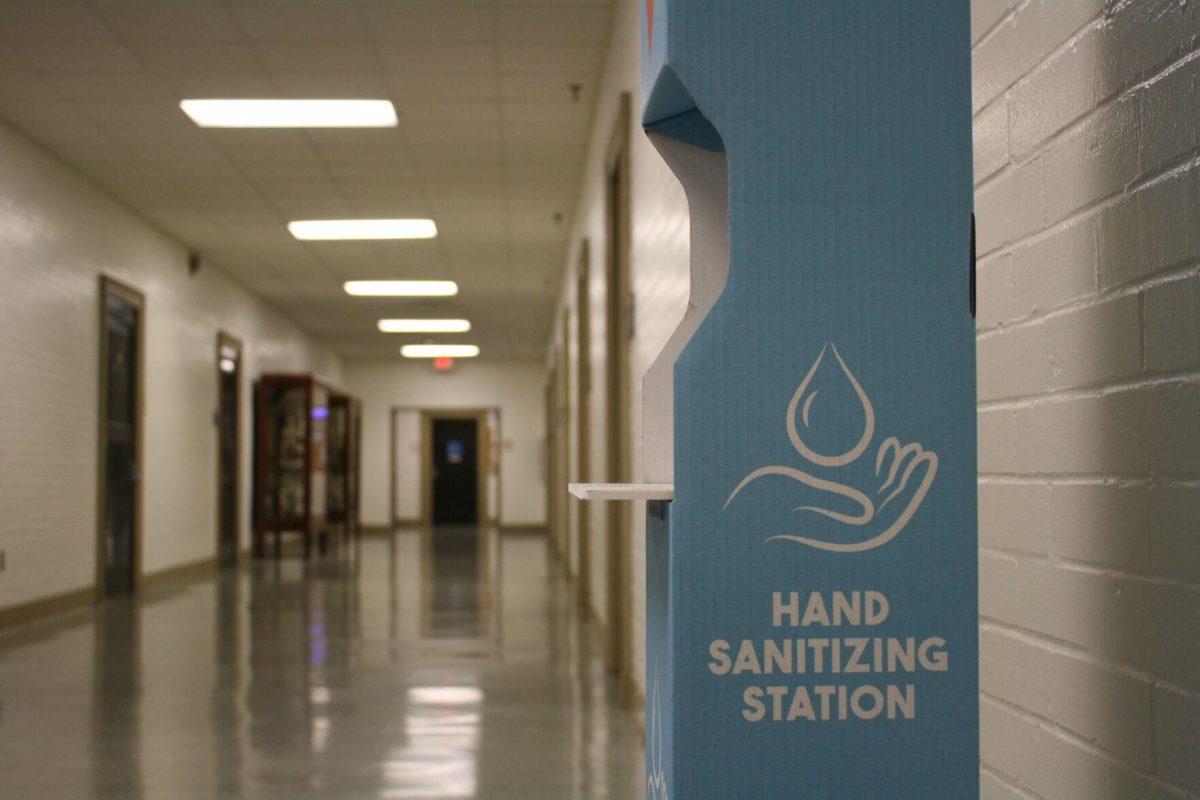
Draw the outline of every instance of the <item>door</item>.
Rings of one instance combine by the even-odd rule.
[[[217,349],[218,408],[217,412],[218,464],[218,541],[217,545],[218,563],[222,566],[236,565],[238,555],[238,488],[240,437],[239,425],[241,346],[238,341],[224,334],[219,334]]]
[[[432,520],[434,525],[476,525],[479,520],[478,423],[477,419],[456,419],[434,418],[432,425],[432,482]]]
[[[623,93],[606,176],[605,352],[607,453],[606,469],[608,482],[621,483],[629,481],[629,398],[631,386],[629,342],[632,337],[634,324],[630,298],[629,257],[630,237],[629,164],[630,96]],[[630,556],[629,551],[630,503],[606,503],[606,523],[608,636],[606,659],[608,669],[623,676],[622,689],[627,691],[632,674]]]
[[[582,246],[576,286],[576,349],[577,353],[576,394],[576,458],[575,481],[581,483],[591,482],[591,430],[590,425],[591,403],[591,356],[590,255],[588,243],[585,239]],[[572,503],[578,524],[578,601],[586,611],[591,609],[591,563],[590,510],[587,504],[576,501],[567,501]]]
[[[135,588],[137,579],[140,481],[140,393],[143,301],[137,292],[105,279],[102,283],[101,393],[100,438],[102,478],[99,579],[103,595],[110,596],[130,592]]]

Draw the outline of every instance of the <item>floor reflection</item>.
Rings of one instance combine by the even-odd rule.
[[[358,798],[575,800],[640,797],[642,792],[641,741],[633,712],[616,705],[616,688],[603,670],[600,633],[579,618],[573,591],[546,553],[545,537],[463,529],[411,530],[369,538],[343,557],[309,565],[299,560],[260,563],[219,577],[151,589],[142,599],[117,602],[0,634],[0,798]]]

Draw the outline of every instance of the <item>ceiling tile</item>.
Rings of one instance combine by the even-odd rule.
[[[5,100],[55,101],[61,98],[56,76],[47,75],[41,71],[29,70],[0,70],[0,104]]]
[[[66,40],[36,40],[32,39],[4,40],[0,43],[0,70],[43,70],[48,72],[69,71],[137,71],[143,68],[128,49],[116,40],[90,39]]]
[[[391,75],[389,83],[393,97],[411,114],[419,113],[422,101],[433,100],[460,99],[482,100],[499,98],[501,86],[495,75],[477,72],[435,71],[431,72],[397,74]]]
[[[308,42],[358,41],[367,39],[367,29],[358,3],[341,0],[323,0],[319,3],[291,4],[285,9],[269,4],[234,4],[230,9],[245,35],[254,39],[303,41]]]
[[[504,72],[548,72],[557,73],[573,71],[595,74],[601,61],[603,50],[602,45],[556,41],[552,42],[502,42],[499,47],[499,60]]]
[[[382,41],[420,41],[448,39],[462,41],[492,40],[495,35],[495,10],[484,5],[475,3],[431,2],[398,3],[393,0],[364,0],[363,5],[365,15],[372,34]]]
[[[379,59],[374,49],[354,42],[322,42],[264,41],[253,45],[267,71],[272,73],[295,72],[364,72],[378,69]]]
[[[325,71],[306,71],[302,72],[274,72],[273,82],[278,91],[278,96],[300,98],[349,98],[388,99],[388,79],[380,71]]]
[[[133,72],[124,71],[120,72],[66,72],[55,74],[54,83],[59,96],[68,100],[98,100],[115,101],[157,99],[173,104],[176,96],[152,73],[143,71]]]
[[[112,37],[100,17],[79,0],[28,0],[21,2],[9,0],[0,3],[0,39],[64,39],[68,40],[107,39]]]
[[[417,0],[0,0],[0,114],[187,245],[348,355],[395,357],[397,339],[377,333],[374,321],[400,307],[468,316],[476,326],[472,337],[492,356],[541,353],[563,255],[569,218],[590,128],[594,94],[611,22],[610,3],[539,0]],[[396,103],[400,126],[381,130],[217,130],[197,128],[177,107],[184,97],[384,97]],[[325,216],[432,216],[440,226],[437,239],[410,242],[298,243],[286,230],[287,219]],[[446,301],[357,302],[342,293],[340,282],[353,278],[449,278],[459,281],[463,294]]]
[[[597,77],[593,71],[573,69],[562,72],[503,72],[499,79],[499,89],[502,100],[506,101],[549,100],[565,102],[575,102],[575,93],[572,87],[579,86],[578,100],[591,108]]]
[[[220,2],[157,2],[106,4],[101,6],[100,11],[110,29],[123,39],[166,40],[178,41],[235,40],[241,37],[240,29],[227,9]]]
[[[494,44],[483,42],[433,41],[424,40],[395,44],[380,45],[379,56],[388,70],[400,78],[412,73],[443,72],[448,70],[455,72],[479,72],[494,73],[497,67],[497,49]]]
[[[168,81],[200,74],[207,75],[254,74],[259,72],[258,63],[252,50],[247,44],[239,42],[221,42],[191,41],[175,42],[158,39],[129,41],[129,45],[147,69],[161,73]]]
[[[500,41],[533,42],[570,42],[602,44],[608,40],[611,9],[602,5],[567,5],[552,7],[540,4],[527,6],[515,5],[496,10],[496,32]]]

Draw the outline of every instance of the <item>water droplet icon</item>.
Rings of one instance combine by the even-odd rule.
[[[803,457],[816,464],[832,467],[848,464],[860,457],[870,443],[875,428],[875,415],[871,401],[856,378],[842,358],[835,345],[827,343],[822,349],[792,397],[787,410],[787,431],[792,444]],[[818,421],[814,419],[813,410],[814,402],[823,389],[828,402],[835,402],[843,393],[853,396],[861,407],[863,414],[863,428],[860,439],[851,448],[839,454],[827,455],[816,451],[805,442],[802,433],[811,430]],[[836,364],[830,363],[822,370],[822,365],[830,351]],[[820,372],[823,377],[814,386],[814,377]],[[797,426],[798,410],[801,428]]]

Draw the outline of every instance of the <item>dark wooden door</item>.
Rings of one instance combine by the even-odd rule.
[[[107,294],[105,298],[105,417],[103,421],[105,433],[105,462],[103,528],[104,565],[103,588],[106,595],[122,594],[134,589],[136,568],[137,495],[141,476],[138,469],[139,379],[139,318],[141,311],[137,305],[116,294]]]
[[[218,348],[218,392],[219,400],[217,418],[218,436],[218,561],[223,566],[231,566],[237,563],[238,533],[238,510],[239,436],[238,413],[240,394],[240,352],[231,344],[221,343]]]
[[[479,521],[478,506],[477,421],[472,419],[433,419],[433,524],[438,525],[474,525]]]

